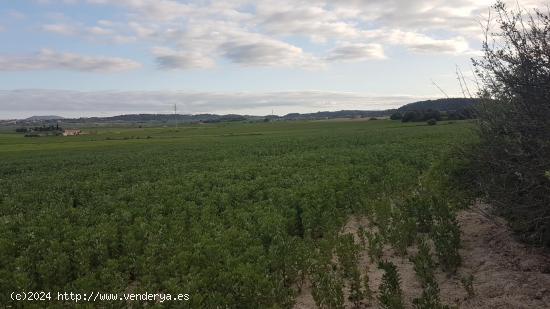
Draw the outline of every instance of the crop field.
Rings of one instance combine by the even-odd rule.
[[[194,308],[291,308],[305,279],[312,283],[314,300],[319,307],[338,308],[345,302],[368,303],[370,295],[364,274],[356,270],[357,246],[349,236],[339,232],[351,215],[368,216],[379,229],[362,231],[363,245],[372,257],[372,266],[385,270],[384,284],[375,293],[377,301],[386,306],[399,303],[393,264],[377,260],[380,245],[388,244],[405,255],[407,246],[419,241],[421,250],[414,260],[427,295],[416,302],[431,302],[430,254],[424,242],[428,240],[435,245],[434,258],[441,267],[451,270],[457,265],[453,255],[453,217],[444,211],[426,214],[420,207],[400,207],[411,204],[432,207],[435,199],[418,195],[420,181],[434,166],[442,163],[453,146],[462,144],[474,138],[470,122],[440,123],[434,126],[380,120],[376,121],[326,121],[210,124],[162,128],[107,128],[84,130],[91,134],[72,137],[50,137],[26,138],[19,134],[0,132],[0,291],[76,291],[189,293],[190,298],[183,306]],[[179,303],[151,303],[152,306],[181,307]],[[0,303],[10,303],[9,295],[1,294]],[[112,302],[108,306],[125,307],[125,302]]]

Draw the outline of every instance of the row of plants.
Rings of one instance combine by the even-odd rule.
[[[440,301],[439,288],[435,276],[436,268],[453,276],[461,264],[460,250],[460,230],[456,217],[456,212],[466,206],[468,199],[466,192],[457,191],[453,196],[449,195],[449,190],[455,190],[451,186],[449,175],[457,171],[460,165],[451,166],[438,163],[419,179],[419,184],[402,197],[383,198],[369,203],[362,214],[369,222],[369,226],[359,226],[356,235],[348,233],[328,241],[334,247],[319,252],[323,257],[316,260],[325,262],[310,269],[315,301],[320,308],[342,308],[347,305],[357,308],[368,306],[379,306],[383,308],[405,308],[405,301],[400,284],[400,277],[398,269],[387,256],[389,254],[408,258],[422,287],[422,293],[411,302],[414,308],[449,308]],[[377,287],[376,300],[369,284],[368,269],[360,269],[365,264],[359,261],[362,254],[369,257],[368,267],[378,267],[383,273],[381,284]],[[464,277],[462,283],[470,296],[473,292],[472,277]]]

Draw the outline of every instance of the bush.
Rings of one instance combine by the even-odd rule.
[[[478,75],[484,86],[479,95],[484,99],[479,109],[479,133],[481,142],[471,161],[478,163],[471,168],[478,171],[476,182],[479,188],[496,208],[497,213],[508,218],[512,227],[522,240],[537,245],[550,247],[550,180],[544,174],[550,170],[550,52],[550,16],[548,11],[533,11],[527,15],[526,12],[509,10],[501,0],[492,7],[496,14],[497,30],[487,28],[487,39],[483,46],[484,57],[473,61]]]
[[[436,125],[437,123],[437,121],[436,120],[432,118],[433,119],[428,120],[427,123],[429,125]]]

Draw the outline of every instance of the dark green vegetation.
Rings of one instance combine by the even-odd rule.
[[[476,118],[477,113],[475,108],[480,104],[480,99],[454,98],[450,98],[444,99],[422,101],[413,103],[402,106],[389,116],[391,120],[399,120],[403,122],[426,122],[431,125],[435,125],[437,121],[446,120],[463,120]]]
[[[414,243],[418,233],[433,238],[440,267],[451,270],[456,267],[456,238],[437,240],[445,235],[455,236],[456,226],[443,194],[431,192],[432,183],[443,183],[433,174],[434,168],[444,172],[451,161],[439,164],[453,146],[472,139],[471,124],[466,122],[433,126],[381,121],[296,122],[190,125],[178,128],[104,129],[90,135],[30,139],[14,133],[0,134],[0,291],[81,291],[190,293],[191,299],[185,304],[194,308],[233,307],[246,308],[291,307],[297,292],[295,286],[307,276],[313,283],[313,295],[318,305],[328,308],[342,307],[342,279],[354,283],[349,301],[358,305],[371,294],[357,270],[357,247],[347,235],[338,236],[338,232],[351,214],[369,215],[379,231],[365,231],[365,246],[370,247],[373,260],[378,260],[382,244],[389,244],[406,254],[406,247]],[[399,280],[389,264],[381,263],[387,274],[382,302],[400,304]],[[431,262],[421,255],[418,264],[420,270]],[[7,304],[9,295],[1,294],[0,303]],[[114,302],[112,306],[125,307],[125,302]],[[333,263],[334,253],[338,257],[339,265]]]
[[[477,184],[477,188],[495,208],[497,214],[505,216],[521,239],[534,245],[550,247],[550,38],[550,16],[548,10],[521,12],[510,10],[500,1],[493,7],[496,17],[494,22],[499,28],[487,30],[487,40],[483,45],[484,57],[474,62],[478,75],[484,86],[481,95],[485,100],[479,109],[479,133],[481,140],[470,157],[472,162],[472,178],[464,181]]]
[[[27,137],[37,137],[62,135],[63,131],[63,127],[62,129],[58,124],[53,125],[53,124],[46,126],[45,124],[41,126],[29,127],[20,127],[16,129],[15,128],[15,132],[20,133],[24,133],[26,138]]]
[[[413,103],[407,104],[397,109],[397,111],[403,113],[409,111],[427,110],[444,111],[456,111],[475,108],[479,104],[480,100],[479,99],[461,98],[446,98],[442,99],[422,101]]]

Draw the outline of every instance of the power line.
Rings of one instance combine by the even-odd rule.
[[[439,90],[440,91],[444,94],[446,98],[450,98],[449,97],[445,91],[434,82],[436,81],[431,80],[431,81]]]

